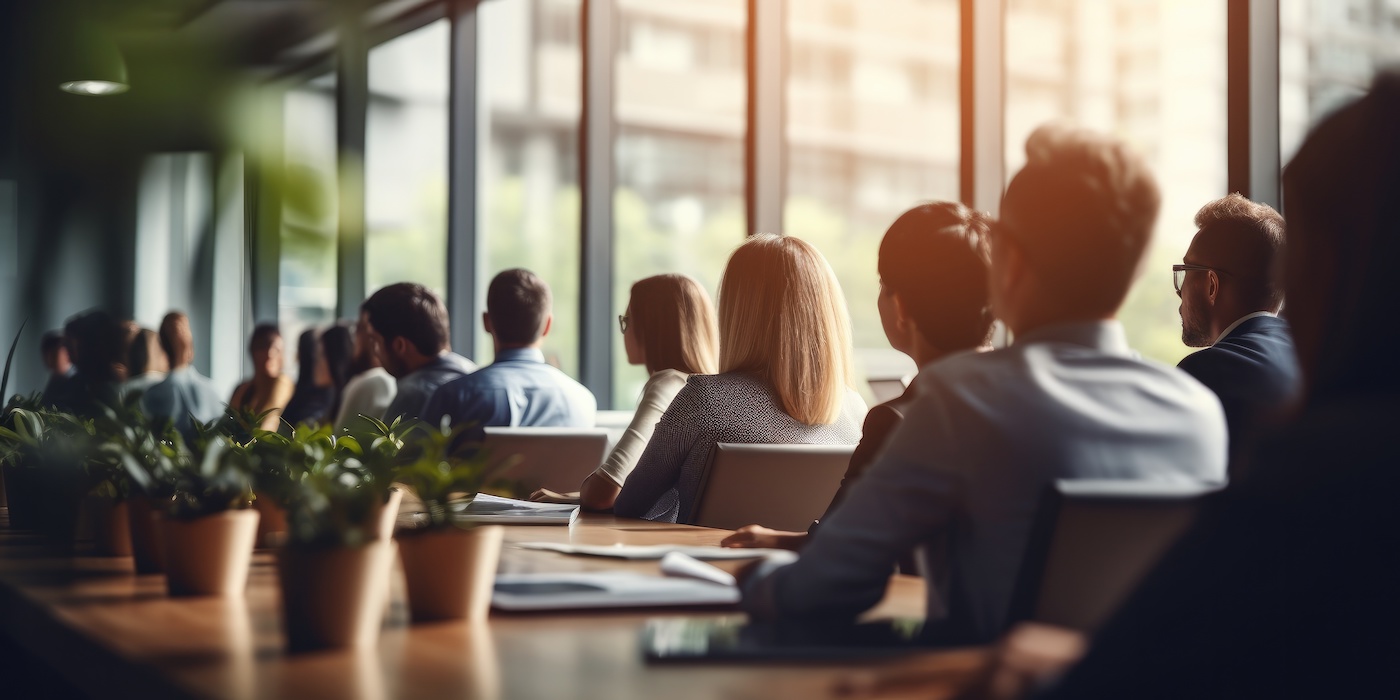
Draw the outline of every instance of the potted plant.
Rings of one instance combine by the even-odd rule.
[[[423,504],[418,527],[400,531],[399,540],[411,615],[414,621],[453,619],[482,620],[488,612],[504,530],[499,526],[468,527],[461,522],[458,512],[491,478],[486,457],[476,444],[465,445],[465,449],[453,449],[461,441],[463,430],[450,430],[445,422],[436,429],[425,429],[411,440],[404,451],[407,458],[399,469],[399,480],[411,488]]]
[[[72,550],[79,505],[84,495],[95,485],[89,465],[99,445],[93,422],[66,413],[11,407],[5,417],[12,427],[0,427],[0,460],[4,461],[15,489],[12,506],[20,505],[19,526],[38,530],[48,543],[64,552]]]
[[[250,456],[245,446],[222,434],[200,435],[188,449],[176,432],[173,437],[178,456],[174,463],[175,489],[160,527],[168,588],[170,595],[237,595],[245,588],[260,515],[252,507]]]
[[[395,548],[393,540],[380,537],[379,521],[383,503],[378,492],[367,481],[359,461],[344,449],[339,449],[331,460],[313,465],[283,492],[288,516],[288,537],[277,553],[283,612],[288,647],[293,650],[371,646],[376,641],[387,601]]]
[[[140,574],[162,573],[164,569],[164,546],[161,530],[162,519],[175,495],[179,470],[177,463],[189,458],[182,450],[183,440],[170,421],[154,423],[137,414],[105,447],[125,469],[130,492],[126,502],[132,553],[136,572]],[[194,430],[199,440],[209,440],[217,432],[216,423],[202,425],[195,423]]]
[[[0,467],[3,471],[6,484],[6,494],[11,528],[28,530],[36,528],[37,511],[36,502],[38,498],[35,468],[37,464],[26,463],[26,455],[32,456],[38,445],[38,435],[43,429],[42,409],[40,395],[36,393],[28,397],[17,395],[11,398],[0,414]]]
[[[284,499],[278,497],[277,492],[304,470],[304,465],[299,465],[297,460],[282,452],[290,440],[294,441],[300,432],[293,428],[290,437],[260,427],[273,408],[258,414],[248,409],[237,409],[230,407],[219,425],[223,433],[255,452],[265,445],[271,446],[273,459],[255,459],[257,466],[253,484],[253,507],[260,515],[257,536],[257,547],[272,548],[280,545],[287,532],[287,521]]]

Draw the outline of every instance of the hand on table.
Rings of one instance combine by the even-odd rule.
[[[579,493],[575,492],[571,493],[560,493],[545,489],[540,489],[535,491],[530,495],[528,500],[535,502],[570,504],[579,504]]]
[[[807,537],[806,533],[791,532],[775,530],[756,525],[750,525],[741,528],[721,541],[720,546],[731,548],[756,548],[785,549],[797,552],[805,542]]]

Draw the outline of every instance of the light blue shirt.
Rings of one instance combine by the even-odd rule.
[[[428,416],[424,410],[431,397],[441,386],[470,373],[476,370],[476,365],[466,358],[453,352],[448,352],[443,354],[406,376],[397,379],[395,396],[384,413],[384,421],[391,423],[400,416],[412,419]]]
[[[200,374],[190,365],[171,371],[165,379],[147,389],[141,399],[142,407],[148,417],[157,420],[169,419],[180,432],[188,438],[193,435],[192,419],[204,424],[220,417],[225,413],[226,404],[209,379]]]
[[[964,353],[930,364],[919,373],[917,396],[884,450],[809,541],[799,556],[772,556],[745,584],[743,608],[760,617],[807,614],[853,616],[879,602],[900,554],[920,545],[947,546],[939,566],[928,573],[930,619],[947,610],[943,633],[960,641],[990,641],[1004,630],[1012,592],[1037,506],[1046,487],[1055,479],[1108,479],[1221,482],[1225,479],[1227,438],[1221,405],[1212,392],[1182,371],[1136,358],[1117,322],[1062,324],[1027,333],[1011,348],[985,353]]]
[[[424,419],[435,425],[445,415],[450,416],[453,425],[473,424],[477,427],[594,427],[596,412],[596,399],[588,389],[558,369],[545,363],[543,353],[534,347],[499,351],[495,362],[473,373],[444,385],[434,394],[423,414]]]

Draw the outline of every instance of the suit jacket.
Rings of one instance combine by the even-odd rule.
[[[1258,316],[1242,322],[1212,346],[1187,356],[1177,365],[1215,392],[1220,400],[1226,416],[1231,456],[1238,457],[1246,453],[1249,444],[1261,427],[1273,422],[1297,399],[1301,385],[1301,377],[1288,322],[1275,316]],[[1241,460],[1232,459],[1232,474],[1239,465]]]

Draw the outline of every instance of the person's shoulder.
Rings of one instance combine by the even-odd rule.
[[[643,395],[670,397],[674,397],[680,390],[686,386],[688,379],[692,376],[674,369],[665,369],[653,373],[647,380],[643,388]]]

